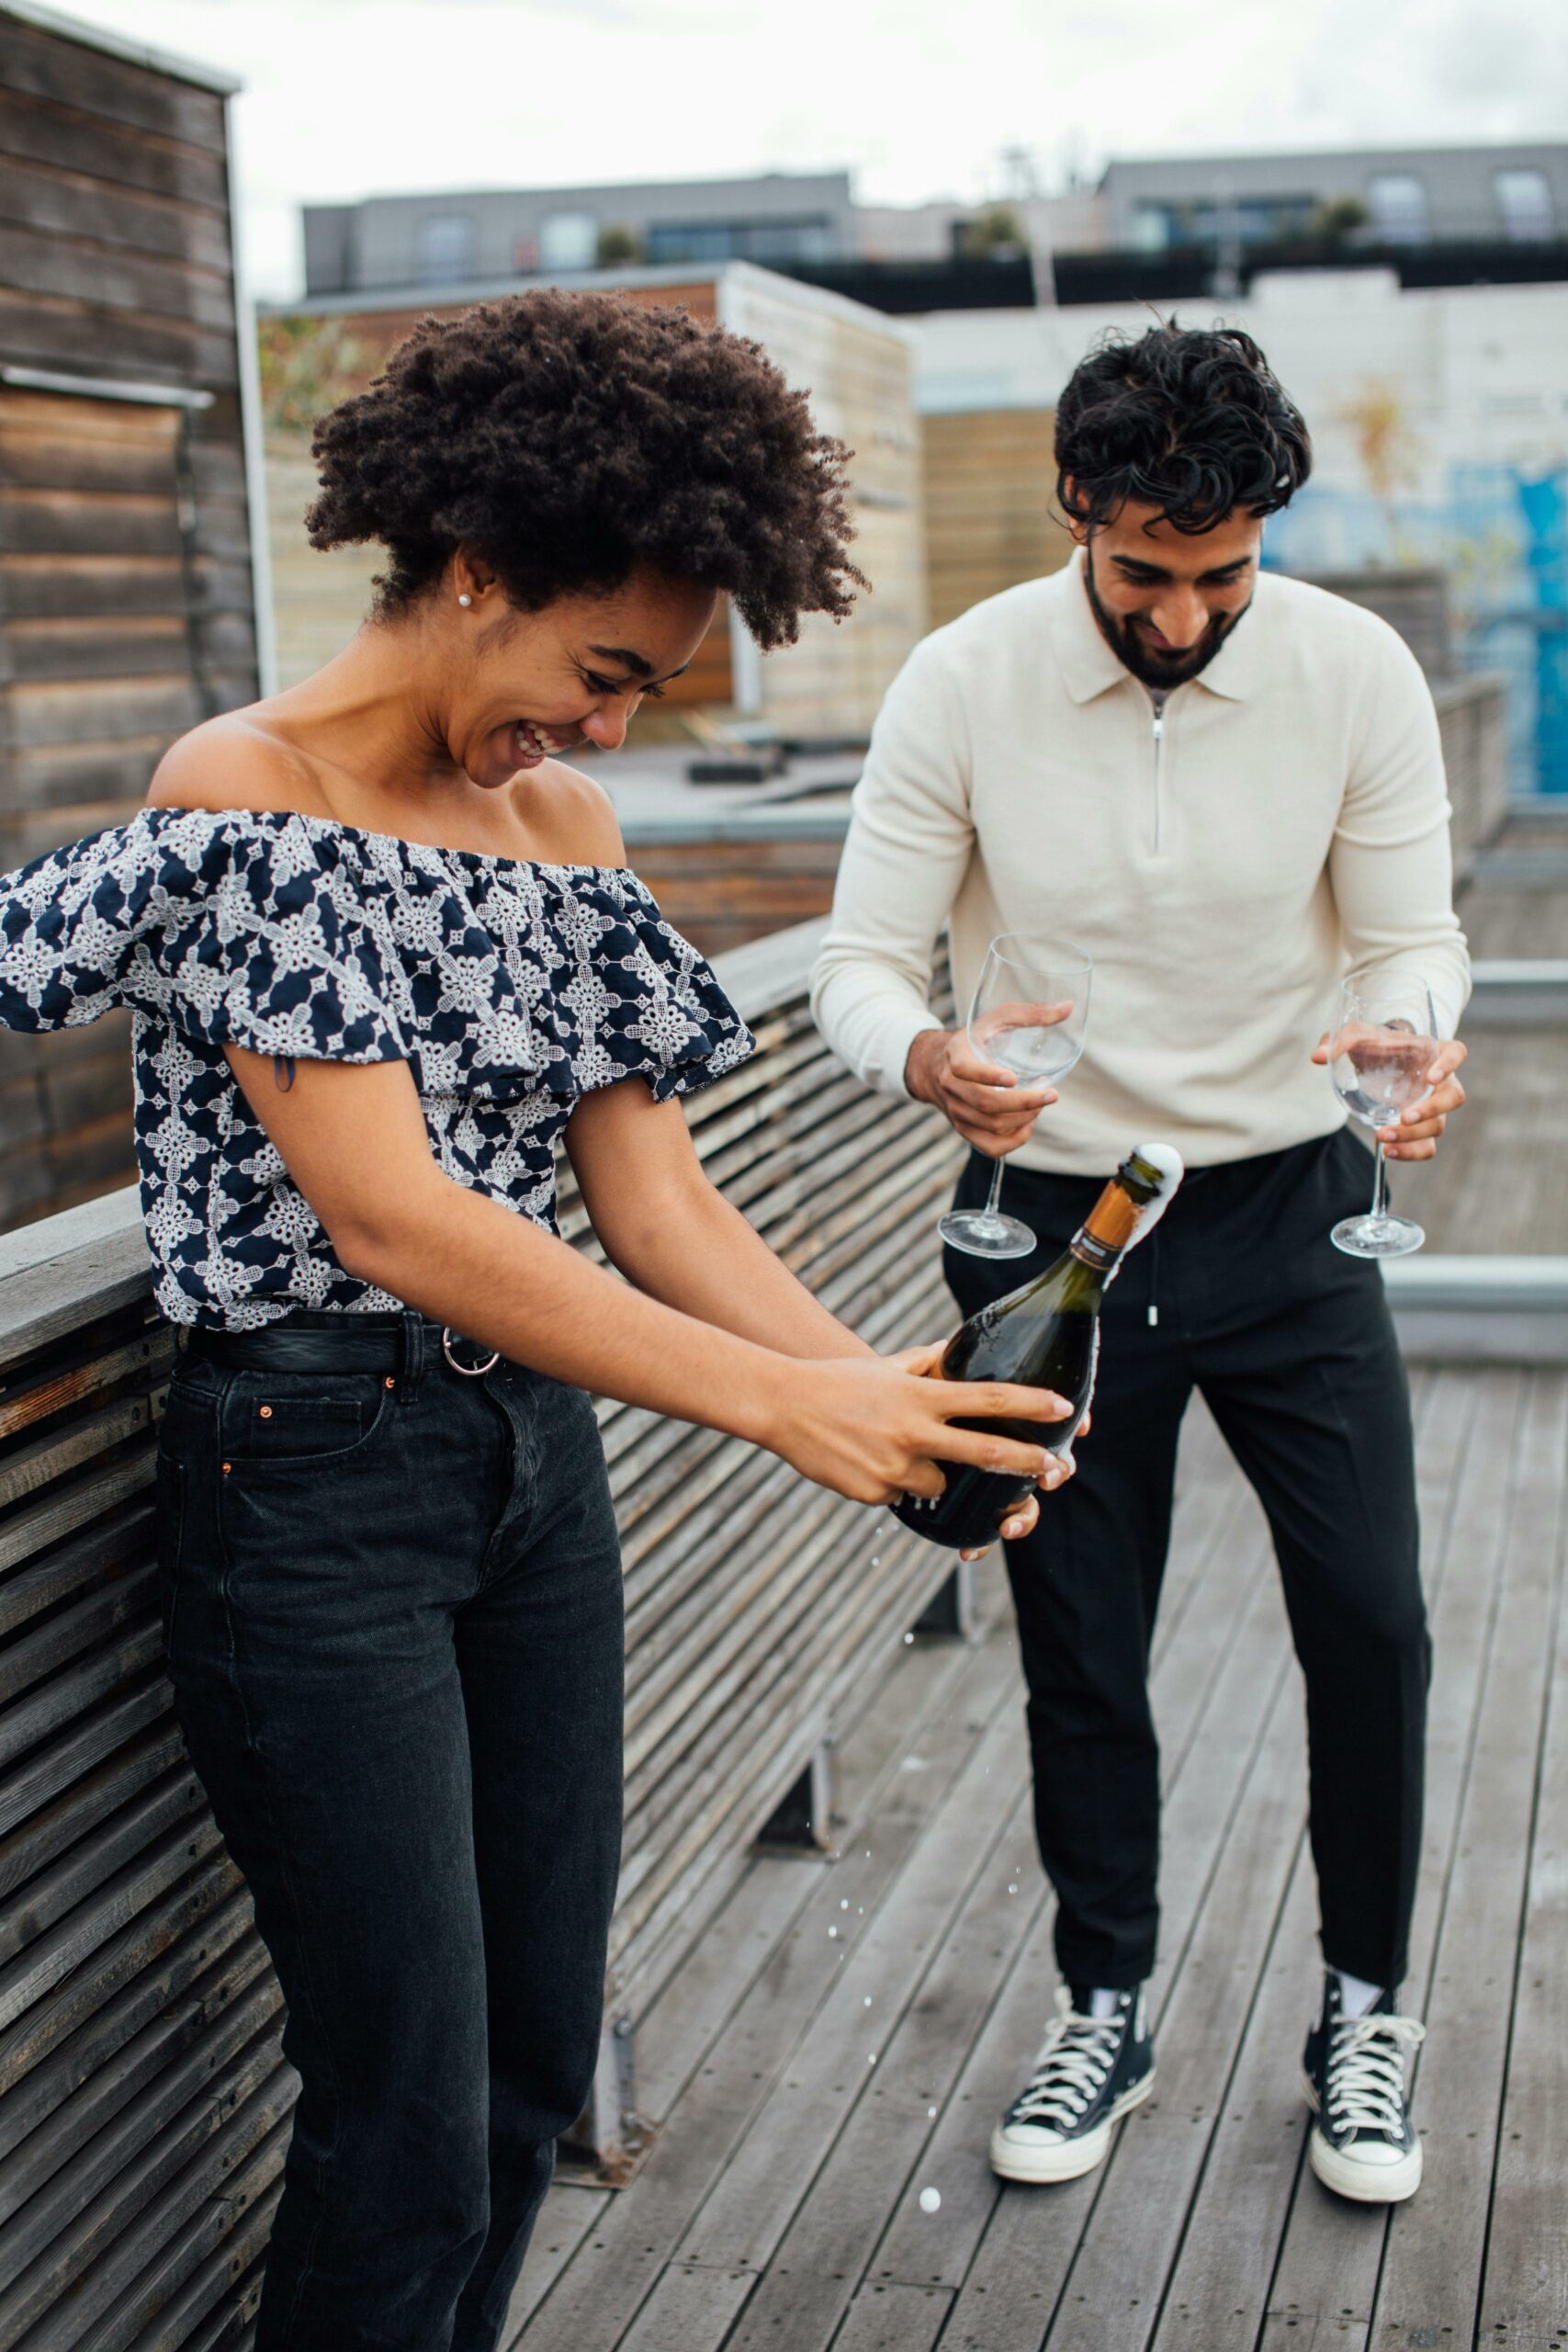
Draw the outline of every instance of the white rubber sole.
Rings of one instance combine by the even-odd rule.
[[[1309,2136],[1309,2160],[1314,2173],[1329,2190],[1354,2202],[1390,2203],[1404,2201],[1415,2194],[1421,2183],[1423,2173],[1423,2148],[1418,2139],[1409,2154],[1390,2165],[1372,2165],[1340,2154],[1314,2130]],[[1301,2079],[1304,2095],[1315,2117],[1319,2102],[1312,2078],[1303,2072]]]
[[[1061,2183],[1084,2176],[1105,2160],[1116,2122],[1150,2095],[1156,2075],[1153,2067],[1148,2075],[1123,2095],[1100,2126],[1082,2139],[1034,2151],[1021,2148],[1004,2139],[1004,2126],[998,2125],[992,2134],[988,2156],[993,2169],[1002,2178],[1034,2185]]]

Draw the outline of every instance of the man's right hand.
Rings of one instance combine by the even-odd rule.
[[[959,1136],[987,1157],[1000,1158],[1016,1149],[1032,1132],[1041,1111],[1059,1099],[1054,1087],[1024,1087],[1010,1069],[977,1057],[965,1033],[932,1029],[919,1034],[910,1046],[903,1077],[909,1094],[940,1109]]]

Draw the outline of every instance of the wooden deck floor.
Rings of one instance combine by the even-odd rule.
[[[1154,1682],[1167,1770],[1164,1959],[1155,1986],[1160,2082],[1097,2176],[1059,2189],[1002,2189],[984,2158],[988,2129],[1034,2049],[1051,1996],[1050,1915],[1032,1849],[1017,1669],[998,1566],[981,1569],[993,1622],[979,1644],[908,1646],[839,1757],[842,1823],[838,1860],[755,1859],[708,1925],[693,1959],[638,2028],[640,2103],[660,2129],[645,2169],[623,2192],[561,2185],[551,2192],[508,2336],[528,2352],[1383,2352],[1383,2347],[1568,2349],[1568,1630],[1562,1612],[1568,1374],[1441,1371],[1416,1376],[1427,1582],[1436,1637],[1427,1820],[1408,2004],[1429,2020],[1416,2092],[1428,2174],[1418,2199],[1389,2218],[1329,2198],[1306,2169],[1298,2053],[1315,1991],[1314,1885],[1304,1844],[1302,1699],[1260,1515],[1201,1408],[1190,1415]]]

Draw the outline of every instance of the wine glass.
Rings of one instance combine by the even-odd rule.
[[[1335,1090],[1352,1114],[1375,1129],[1395,1124],[1403,1112],[1426,1099],[1434,1089],[1427,1071],[1438,1050],[1435,1013],[1427,985],[1404,973],[1368,968],[1351,973],[1341,984],[1338,1024],[1328,1040],[1328,1064]],[[1427,1238],[1420,1226],[1390,1211],[1383,1146],[1378,1140],[1372,1204],[1367,1215],[1342,1220],[1332,1228],[1332,1243],[1347,1254],[1373,1258],[1404,1255],[1419,1249]]]
[[[974,993],[967,1025],[969,1042],[978,1057],[1008,1067],[1026,1085],[1055,1081],[1071,1069],[1082,1052],[1093,966],[1090,957],[1067,944],[1037,944],[1023,933],[1004,933],[992,940]],[[998,1208],[1004,1162],[997,1159],[985,1208],[949,1211],[938,1223],[942,1239],[967,1254],[1001,1259],[1027,1255],[1036,1245],[1032,1228]]]

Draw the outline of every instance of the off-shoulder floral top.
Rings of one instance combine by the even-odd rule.
[[[434,1158],[452,1178],[554,1229],[554,1147],[581,1095],[636,1075],[661,1100],[696,1089],[743,1061],[754,1043],[704,958],[663,920],[649,890],[626,869],[547,865],[426,845],[290,811],[195,811],[164,808],[39,858],[0,882],[0,1026],[39,1031],[86,1023],[120,1002],[132,1008],[136,1148],[158,1303],[175,1322],[243,1330],[307,1309],[387,1310],[400,1302],[346,1272],[231,1074],[221,1047],[229,1042],[276,1057],[411,1064]]]

